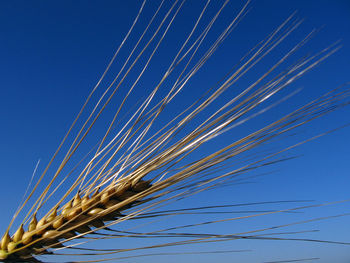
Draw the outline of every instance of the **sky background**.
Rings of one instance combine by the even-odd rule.
[[[1,174],[0,195],[2,206],[0,220],[0,232],[3,232],[22,197],[37,161],[41,160],[39,171],[43,170],[88,94],[95,84],[128,30],[142,1],[15,1],[0,1],[0,72],[1,76],[0,97],[0,158]],[[304,19],[303,24],[275,51],[247,75],[235,88],[242,91],[251,78],[256,78],[284,52],[303,38],[314,28],[320,29],[316,36],[288,62],[293,63],[304,55],[317,52],[339,40],[343,46],[339,51],[299,80],[292,84],[289,91],[302,87],[301,92],[262,117],[255,119],[205,147],[199,155],[209,153],[216,147],[265,125],[276,118],[338,86],[350,81],[350,1],[252,1],[249,12],[186,89],[169,111],[187,105],[224,75],[242,56],[263,39],[296,10],[296,18]],[[313,200],[317,203],[349,199],[349,166],[350,148],[348,127],[297,148],[283,157],[298,155],[299,158],[254,172],[250,175],[269,174],[250,180],[249,184],[235,185],[193,198],[177,206],[187,205],[191,207],[200,205],[229,204],[283,200]],[[200,245],[183,248],[177,247],[156,251],[161,252],[233,250],[254,250],[250,252],[219,254],[170,256],[166,258],[166,262],[212,262],[272,262],[280,260],[308,258],[320,258],[317,262],[345,263],[350,261],[349,247],[344,245],[289,241],[235,241]],[[189,0],[185,4],[168,37],[161,46],[144,77],[126,107],[125,115],[134,108],[135,103],[147,95],[169,63],[171,56],[180,44],[203,3]],[[255,228],[293,222],[317,217],[341,214],[349,211],[349,204],[339,204],[320,208],[306,210],[302,213],[262,217],[257,219],[219,224],[202,228],[204,232],[234,233]],[[318,239],[349,242],[349,217],[340,217],[284,229],[288,231],[321,230],[320,232],[299,234],[292,237],[307,237]],[[297,135],[272,145],[270,149],[298,141],[348,123],[349,107],[338,111],[299,129]],[[243,5],[245,1],[233,1],[226,8],[213,31],[213,36],[219,33]],[[150,1],[126,49],[122,50],[120,59],[124,58],[158,2]],[[100,137],[112,112],[110,108],[92,133],[92,140]],[[131,259],[126,262],[165,262],[164,256]],[[274,209],[297,206],[294,204],[255,206],[251,209]],[[160,222],[158,226],[198,220],[186,217],[175,222]],[[209,11],[211,15],[223,1],[213,1]],[[143,241],[125,240],[124,245],[142,244]],[[126,92],[122,90],[113,103],[117,104]],[[117,72],[118,63],[108,76],[107,81]],[[82,145],[82,152],[89,149],[88,145]],[[218,104],[225,102],[225,97],[218,100]],[[162,126],[162,121],[154,129]],[[223,217],[233,216],[224,213]]]

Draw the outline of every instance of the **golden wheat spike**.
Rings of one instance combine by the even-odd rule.
[[[156,4],[143,0],[132,24],[97,83],[93,88],[53,156],[20,205],[1,239],[0,246],[0,260],[7,262],[40,262],[41,256],[87,256],[87,259],[74,262],[97,262],[130,258],[140,256],[155,256],[163,253],[148,253],[126,257],[115,254],[168,247],[242,239],[292,240],[333,243],[325,240],[278,237],[284,235],[309,232],[305,231],[265,233],[270,230],[282,229],[294,225],[328,219],[335,216],[322,217],[242,231],[229,231],[225,234],[213,233],[183,232],[190,228],[225,222],[237,221],[269,215],[290,213],[302,210],[344,202],[348,200],[313,205],[299,205],[289,208],[266,210],[251,210],[249,215],[224,217],[219,219],[182,224],[150,230],[139,230],[143,225],[154,224],[168,217],[199,214],[212,209],[232,207],[233,205],[219,205],[193,208],[167,209],[167,205],[199,193],[238,183],[248,172],[286,160],[284,153],[301,145],[333,131],[326,131],[307,139],[260,154],[252,152],[269,143],[280,139],[291,131],[324,115],[347,105],[350,91],[346,86],[331,90],[322,96],[292,110],[284,116],[268,122],[237,139],[227,141],[224,145],[198,155],[194,154],[208,143],[259,116],[263,116],[271,109],[278,106],[294,95],[296,90],[273,101],[273,97],[338,50],[341,46],[337,43],[284,66],[286,62],[314,36],[315,30],[307,34],[296,44],[287,50],[271,64],[265,65],[263,73],[248,81],[244,90],[233,92],[237,83],[248,75],[252,69],[286,40],[301,24],[294,14],[289,17],[253,48],[214,86],[208,87],[188,105],[182,106],[177,99],[230,35],[247,13],[251,2],[246,2],[224,27],[219,28],[215,38],[209,38],[219,22],[223,12],[228,9],[228,1],[223,1],[217,6],[213,6],[210,0],[200,3],[193,24],[188,26],[183,40],[160,75],[154,76],[154,85],[124,122],[122,115],[145,73],[158,54],[182,11],[186,0],[160,1],[155,7],[147,23],[141,22],[148,7]],[[84,157],[71,169],[71,163],[97,122],[107,110],[108,106],[113,106],[114,112],[101,137]],[[161,238],[165,241],[125,248],[88,248],[81,246],[92,241],[131,238]],[[164,122],[163,116],[174,103],[179,103],[178,110]],[[114,99],[122,89],[128,89],[117,106]],[[129,44],[131,50],[124,60],[120,54]],[[148,223],[123,228],[126,224],[144,220]],[[63,149],[67,149],[56,168],[54,164]],[[134,43],[130,40],[136,32],[141,32]],[[122,65],[116,73],[112,70],[115,63]],[[166,238],[178,238],[171,242]],[[112,79],[107,78],[107,74],[112,74]],[[239,249],[225,252],[239,252]],[[349,244],[345,242],[332,242],[342,244]]]

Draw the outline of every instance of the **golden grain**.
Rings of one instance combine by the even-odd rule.
[[[53,252],[52,248],[61,248],[65,242],[82,238],[101,229],[111,231],[110,238],[118,238],[123,235],[114,235],[110,226],[134,218],[166,202],[176,200],[208,189],[248,170],[266,165],[276,155],[296,146],[294,145],[280,150],[222,175],[207,178],[205,172],[222,164],[228,160],[259,146],[323,115],[325,110],[340,106],[343,98],[349,96],[349,91],[332,91],[287,115],[201,158],[194,162],[190,158],[184,166],[176,166],[191,153],[206,142],[233,128],[236,122],[249,120],[252,116],[248,115],[263,102],[288,85],[336,51],[337,47],[320,52],[297,63],[283,73],[277,74],[265,83],[261,83],[265,78],[308,40],[311,34],[294,47],[275,64],[243,91],[178,140],[174,139],[179,131],[207,107],[213,103],[247,71],[266,55],[299,25],[298,21],[291,22],[292,16],[288,19],[247,55],[249,59],[243,60],[237,70],[231,73],[206,97],[201,101],[193,103],[188,109],[177,116],[149,138],[146,136],[154,121],[166,106],[210,57],[247,11],[248,1],[222,33],[215,40],[191,69],[187,68],[222,10],[226,5],[226,1],[186,51],[186,46],[208,6],[203,8],[199,17],[190,34],[159,83],[129,121],[133,121],[130,128],[127,124],[116,137],[107,143],[107,138],[119,114],[118,110],[95,154],[63,195],[45,215],[40,216],[39,210],[51,196],[53,183],[58,181],[59,175],[99,116],[94,119],[88,117],[53,176],[12,237],[9,233],[13,220],[0,243],[0,260],[32,260],[34,255],[49,254]],[[148,105],[153,103],[152,99],[163,83],[181,62],[187,58],[189,60],[170,90],[153,108],[149,110]],[[176,0],[159,25],[160,29],[164,24],[170,26],[177,13],[181,9]],[[210,235],[204,238],[200,235],[193,234],[192,243],[204,242],[221,236]],[[34,193],[51,164],[51,160],[32,191]],[[130,145],[119,159],[114,159],[122,148]],[[134,64],[147,48],[148,43],[134,61]],[[167,28],[158,43],[160,44],[167,33]],[[65,137],[52,160],[65,142]],[[157,51],[157,44],[149,58]],[[107,100],[106,104],[102,106],[102,111],[111,100]],[[113,85],[114,81],[106,90],[106,94]],[[96,89],[104,77],[104,73],[96,87]],[[117,248],[110,254],[120,252]],[[166,22],[168,16],[172,18],[170,22]],[[80,117],[79,113],[72,127]],[[81,111],[89,101],[89,96]],[[116,86],[116,91],[123,81]],[[171,215],[178,215],[175,210]],[[94,116],[95,108],[90,115]],[[29,201],[31,194],[24,203]],[[152,218],[156,215],[146,215]],[[165,242],[164,246],[171,246]],[[257,216],[269,213],[252,215]]]

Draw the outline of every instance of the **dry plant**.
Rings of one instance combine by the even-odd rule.
[[[282,154],[308,141],[328,133],[328,131],[291,145],[282,147],[261,155],[248,153],[281,138],[296,128],[348,104],[349,89],[345,86],[335,89],[240,138],[231,141],[225,138],[226,144],[210,152],[200,150],[211,141],[220,138],[239,126],[281,104],[294,95],[295,91],[271,101],[277,94],[339,49],[338,43],[300,59],[286,67],[285,62],[307,43],[317,30],[312,32],[277,59],[274,64],[265,66],[265,72],[255,79],[250,79],[245,89],[235,94],[229,91],[262,60],[275,49],[300,26],[301,22],[293,14],[254,47],[213,87],[207,87],[201,95],[193,98],[192,104],[181,106],[181,101],[176,100],[191,81],[245,16],[250,6],[249,0],[215,38],[208,38],[229,1],[224,1],[219,9],[213,11],[209,0],[199,4],[202,9],[173,57],[171,62],[159,76],[153,76],[154,87],[141,101],[137,102],[126,119],[122,118],[129,100],[172,27],[185,1],[161,1],[146,25],[139,21],[147,5],[146,0],[142,4],[134,21],[103,74],[89,95],[47,166],[41,174],[33,177],[33,181],[1,240],[0,259],[5,262],[39,262],[40,256],[88,256],[87,260],[74,262],[97,262],[124,258],[118,253],[148,250],[155,248],[242,239],[275,239],[262,234],[269,228],[264,228],[238,233],[216,234],[183,232],[189,227],[250,218],[305,209],[316,205],[303,206],[255,213],[251,215],[207,221],[196,224],[165,228],[149,232],[129,230],[117,226],[127,222],[137,222],[137,219],[147,220],[151,223],[162,218],[208,210],[212,207],[204,207],[162,210],[168,205],[201,192],[216,189],[238,181],[250,171],[284,160]],[[90,145],[90,150],[79,162],[74,157],[99,119],[121,89],[127,87],[120,104],[112,106],[115,111],[103,135],[95,145]],[[104,249],[82,247],[92,241],[119,239],[125,237],[159,237],[167,241],[138,247]],[[141,32],[127,57],[117,60],[135,30]],[[115,63],[122,66],[112,79],[105,78]],[[49,171],[62,151],[66,152],[53,173]],[[103,81],[110,81],[106,88],[101,88]],[[163,119],[163,114],[170,114],[171,118]],[[173,236],[177,241],[168,241]]]

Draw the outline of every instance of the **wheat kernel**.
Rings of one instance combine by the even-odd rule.
[[[10,253],[16,249],[17,243],[13,242],[11,242],[7,245],[7,249],[9,253]]]
[[[79,193],[79,191],[74,198],[73,203],[73,207],[76,207],[80,205],[81,203],[81,199]]]
[[[103,209],[99,208],[95,208],[91,210],[88,212],[88,215],[93,216],[98,214],[102,212],[103,211],[105,211]]]
[[[69,220],[73,219],[74,218],[81,212],[81,208],[72,208],[70,212],[68,213],[67,218]]]
[[[110,199],[110,195],[109,191],[104,192],[101,196],[101,200],[100,198],[102,204],[106,204]]]
[[[115,196],[117,197],[123,194],[128,190],[129,190],[130,186],[130,184],[128,183],[124,185],[119,187],[116,189]]]
[[[29,244],[32,240],[32,238],[34,234],[33,232],[25,232],[22,237],[22,242],[24,245]]]
[[[0,260],[5,260],[7,258],[8,254],[9,253],[5,253],[7,252],[3,250],[0,250]]]
[[[64,219],[62,216],[57,218],[56,219],[52,224],[53,228],[56,229],[63,225],[64,221]]]
[[[82,210],[85,211],[89,209],[91,204],[92,204],[92,203],[89,198],[88,196],[85,196],[82,200],[81,202]]]
[[[19,242],[21,240],[24,233],[23,224],[21,224],[21,225],[15,233],[13,237],[13,241],[15,242]]]
[[[1,240],[1,247],[4,251],[6,249],[8,244],[9,244],[10,241],[11,243],[11,238],[8,231],[6,231],[6,232],[2,239]]]
[[[47,220],[47,222],[52,222],[57,216],[57,206],[48,217]]]
[[[36,234],[41,235],[47,230],[43,227],[46,223],[47,223],[45,218],[41,218],[43,219],[40,219],[37,225],[35,231],[36,229]]]
[[[32,219],[29,225],[28,230],[28,231],[32,231],[36,229],[37,223],[36,214],[34,214]]]
[[[72,207],[72,201],[69,201],[63,208],[62,212],[61,213],[62,215],[66,217],[69,213]]]
[[[54,230],[49,230],[45,232],[42,237],[44,238],[48,238],[49,239],[53,237],[53,236],[57,236],[59,233],[58,231]]]

